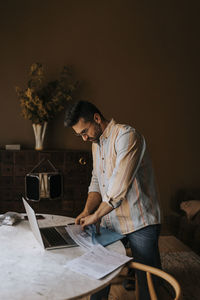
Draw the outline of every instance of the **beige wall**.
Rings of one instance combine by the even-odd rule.
[[[164,215],[170,207],[170,198],[178,188],[199,186],[200,149],[199,132],[199,36],[199,1],[184,1],[96,0],[8,0],[0,2],[0,98],[1,102],[0,121],[0,146],[11,143],[19,143],[25,148],[34,148],[34,139],[31,123],[20,116],[20,109],[14,89],[16,85],[23,86],[27,79],[27,74],[30,64],[38,61],[44,63],[48,68],[49,78],[55,78],[64,64],[73,64],[76,78],[83,81],[83,85],[81,95],[83,99],[92,100],[104,113],[107,118],[114,117],[117,121],[129,123],[134,126],[144,134],[150,149],[157,175]],[[89,149],[91,145],[83,143],[73,136],[71,130],[63,128],[63,113],[57,119],[49,124],[46,142],[46,148],[76,148]]]

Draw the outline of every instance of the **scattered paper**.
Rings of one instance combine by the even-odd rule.
[[[98,245],[94,245],[91,249],[81,256],[70,261],[66,264],[66,267],[75,272],[91,277],[96,279],[100,279],[104,277],[118,268],[132,259],[133,258],[122,255],[116,252],[108,250],[99,244]]]
[[[92,238],[92,234],[91,236],[87,231],[83,231],[80,225],[68,225],[69,226],[65,227],[66,229],[66,230],[70,236],[76,243],[77,244],[85,250],[91,249],[94,245]]]

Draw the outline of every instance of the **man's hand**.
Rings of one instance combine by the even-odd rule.
[[[81,219],[86,217],[90,214],[85,210],[84,210],[80,213],[82,214],[80,214],[76,217],[75,222],[76,225],[80,225],[81,224],[80,221]]]
[[[107,214],[113,210],[113,208],[106,203],[104,202],[102,202],[99,207],[93,214],[89,214],[85,216],[84,217],[84,213],[81,218],[81,215],[78,216],[79,220],[79,223],[76,224],[80,224],[83,230],[88,225],[94,224],[96,225],[97,233],[98,235],[98,224],[103,216]]]
[[[97,192],[90,192],[88,195],[88,196],[84,210],[76,217],[75,222],[76,225],[79,225],[80,223],[81,218],[84,218],[88,216],[94,212],[99,206],[101,202],[101,195]]]
[[[80,220],[80,224],[83,230],[84,230],[85,227],[89,225],[99,223],[99,221],[95,214],[91,214],[91,215],[84,217],[83,216]]]

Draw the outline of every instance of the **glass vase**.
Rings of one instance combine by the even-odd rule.
[[[35,137],[35,150],[43,150],[44,140],[47,126],[47,122],[45,122],[41,124],[34,124],[34,123],[32,124]]]

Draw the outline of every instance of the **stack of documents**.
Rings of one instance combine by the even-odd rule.
[[[104,277],[113,271],[118,268],[132,259],[132,258],[125,256],[113,251],[108,250],[103,247],[114,242],[123,238],[123,235],[111,231],[103,227],[100,228],[101,235],[96,235],[95,230],[95,225],[90,225],[84,232],[80,225],[67,225],[66,229],[68,233],[74,241],[86,251],[86,253],[79,257],[68,262],[66,266],[71,270],[96,279],[100,279]]]
[[[76,243],[78,245],[84,249],[85,250],[89,249],[94,246],[94,244],[92,240],[92,235],[90,235],[87,231],[83,231],[80,225],[68,225],[66,228],[66,230],[70,236]]]
[[[93,246],[97,244],[102,244],[100,245],[106,246],[123,238],[125,236],[110,230],[104,227],[100,227],[100,233],[98,236],[96,233],[96,228],[94,225],[90,225],[83,231],[80,225],[67,225],[66,229],[68,233],[75,242],[80,246],[85,249],[89,249]]]
[[[105,248],[101,245],[100,244],[92,247],[93,248],[81,256],[68,262],[66,265],[69,269],[75,272],[92,277],[96,279],[100,279],[104,277],[132,259],[133,258],[125,256],[113,251],[110,251]]]

